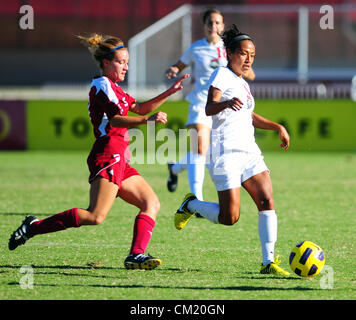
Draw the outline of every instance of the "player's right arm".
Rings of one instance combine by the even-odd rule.
[[[239,99],[235,97],[229,100],[223,101],[221,103],[222,92],[221,90],[212,86],[210,86],[208,93],[207,103],[206,104],[205,111],[207,116],[211,116],[217,114],[223,110],[227,108],[230,108],[236,111],[241,109],[241,108],[243,104],[240,99]]]
[[[166,71],[165,75],[168,79],[175,78],[181,71],[187,67],[187,65],[181,61],[180,60],[175,64],[173,65]]]

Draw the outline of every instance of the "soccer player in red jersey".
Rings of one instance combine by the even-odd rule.
[[[124,81],[128,69],[129,53],[122,40],[116,37],[95,34],[89,37],[79,37],[88,48],[99,65],[103,75],[93,79],[89,94],[89,114],[96,139],[87,160],[88,167],[90,172],[89,180],[90,186],[90,201],[88,209],[75,208],[59,213],[45,219],[40,220],[33,216],[27,216],[18,229],[14,231],[9,240],[9,249],[13,250],[34,236],[66,229],[72,227],[79,227],[85,225],[97,225],[103,222],[117,197],[137,207],[139,211],[134,222],[133,237],[129,255],[125,259],[124,264],[127,269],[153,269],[161,264],[161,259],[145,254],[155,223],[156,216],[160,208],[160,202],[154,191],[141,175],[128,164],[130,159],[128,129],[151,121],[165,123],[167,122],[167,114],[163,112],[157,112],[152,115],[147,115],[159,107],[169,96],[182,89],[182,81],[190,75],[182,76],[168,89],[156,97],[140,104],[116,83]],[[139,115],[140,116],[128,116],[128,110]]]

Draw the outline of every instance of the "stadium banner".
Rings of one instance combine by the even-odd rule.
[[[290,151],[356,151],[356,127],[354,124],[356,117],[356,104],[350,100],[262,100],[260,101],[256,100],[255,112],[273,121],[283,124],[290,134]],[[256,140],[262,151],[266,150],[279,150],[280,141],[277,133],[272,131],[256,129]]]
[[[310,99],[302,100],[291,100],[256,100],[254,111],[270,120],[283,124],[287,129],[291,138],[289,151],[356,151],[356,127],[354,124],[356,117],[356,103],[350,100],[314,100]],[[173,130],[177,139],[177,148],[183,145],[184,135],[182,130],[185,126],[187,119],[189,103],[183,101],[168,102],[158,110],[165,111],[168,115],[168,121],[166,125],[158,125],[157,128],[167,128]],[[267,130],[257,129],[255,131],[256,141],[262,151],[279,151],[281,142],[277,132]],[[161,143],[158,139],[160,135],[156,133],[156,143],[158,147]],[[145,126],[142,126],[143,132],[147,132]],[[184,154],[183,150],[179,150],[179,154]],[[189,147],[189,137],[188,139],[188,149]]]
[[[39,100],[27,102],[27,125],[28,149],[33,150],[89,150],[94,142],[93,132],[88,113],[88,103],[85,101],[50,101]],[[130,129],[130,140],[133,153],[148,153],[155,152],[163,144],[169,143],[172,148],[172,143],[178,147],[178,142],[176,145],[176,137],[179,141],[179,130],[182,138],[189,142],[189,140],[185,135],[185,124],[189,105],[185,102],[177,102],[171,103],[169,102],[154,112],[163,111],[167,113],[169,120],[166,126],[160,123],[149,125],[143,125]],[[187,148],[183,148],[186,153],[189,144]],[[151,156],[149,159],[155,163]],[[130,115],[137,116],[136,114],[130,113]]]
[[[290,151],[356,151],[356,128],[354,124],[356,117],[356,104],[350,100],[256,100],[255,112],[271,120],[285,125],[291,137]],[[89,150],[94,140],[86,101],[28,101],[27,106],[27,145],[30,150]],[[130,129],[131,150],[134,156],[138,153],[151,155],[146,158],[146,163],[154,163],[158,160],[157,153],[161,153],[160,158],[164,161],[182,157],[189,149],[189,138],[185,125],[187,118],[189,104],[185,101],[168,101],[156,111],[165,111],[168,115],[168,121],[166,125],[160,124],[144,125]],[[277,133],[272,131],[256,129],[256,140],[262,151],[268,151],[279,150],[280,141]],[[0,134],[4,132],[4,128],[0,127]],[[171,154],[173,149],[177,156]]]
[[[27,145],[26,143],[27,139],[26,134],[26,102],[22,101],[0,101],[0,150],[22,150],[26,149]]]
[[[33,150],[89,150],[94,140],[92,129],[88,113],[88,106],[86,101],[46,101],[29,101],[27,104],[27,127],[28,149]]]

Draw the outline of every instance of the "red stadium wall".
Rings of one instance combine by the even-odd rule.
[[[61,1],[51,0],[13,0],[9,1],[0,1],[0,29],[3,36],[0,42],[0,68],[5,76],[0,77],[0,86],[38,86],[47,83],[82,83],[99,73],[89,54],[77,39],[75,35],[95,33],[112,34],[120,37],[126,43],[133,36],[161,18],[184,4],[212,4],[216,1],[180,0],[109,0],[102,1],[92,0],[65,0]],[[34,29],[28,30],[22,30],[19,26],[19,21],[22,15],[18,12],[23,4],[28,4],[32,6],[34,15]],[[241,2],[219,0],[220,4]]]
[[[107,0],[103,1],[91,0],[64,0],[60,1],[52,0],[30,0],[25,2],[33,7],[35,18],[35,29],[30,32],[24,32],[18,27],[19,11],[20,7],[24,5],[24,1],[18,0],[0,1],[0,30],[6,30],[7,36],[0,43],[0,48],[81,48],[74,36],[79,33],[98,32],[119,35],[125,41],[172,11],[185,4],[198,4],[202,5],[223,4],[241,4],[245,1],[220,0],[218,1],[204,0]]]
[[[269,3],[274,4],[321,4],[320,0],[274,0],[268,1],[254,0],[237,1],[233,0],[108,0],[100,2],[96,0],[65,0],[61,1],[51,0],[13,0],[9,1],[0,1],[0,29],[3,36],[0,42],[0,69],[3,75],[0,79],[0,86],[40,86],[48,84],[86,83],[99,72],[88,51],[82,46],[75,36],[79,34],[99,33],[116,35],[122,38],[125,43],[133,36],[161,18],[184,4],[191,4],[207,6],[217,4],[245,4],[252,5]],[[297,59],[297,14],[281,19],[268,19],[268,15],[262,13],[264,19],[254,19],[249,32],[253,34],[259,46],[258,59],[255,64],[256,69],[281,68],[292,70],[296,69]],[[335,30],[327,30],[320,34],[319,17],[312,13],[309,31],[311,42],[309,49],[310,68],[324,68],[330,66],[352,70],[356,67],[354,33],[349,33],[356,28],[356,19],[352,16],[335,15]],[[26,3],[32,5],[34,12],[34,30],[22,30],[19,26],[19,8]],[[260,30],[273,34],[275,39],[284,39],[276,46],[267,44]],[[193,40],[202,36],[200,17],[197,17],[193,29]],[[349,0],[329,0],[329,4],[349,3]],[[244,21],[248,25],[250,17],[242,16],[240,21]],[[342,75],[341,81],[350,81],[349,76]],[[330,81],[330,78],[324,78],[319,81]],[[237,22],[226,19],[228,24]],[[341,31],[347,27],[347,32]]]

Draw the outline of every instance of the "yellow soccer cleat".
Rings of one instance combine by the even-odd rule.
[[[188,193],[184,198],[182,203],[178,210],[177,211],[174,218],[174,224],[177,230],[180,230],[184,228],[192,216],[194,216],[194,212],[190,212],[187,207],[187,204],[191,201],[197,198],[196,197],[193,193]]]
[[[271,263],[267,265],[266,266],[262,265],[260,271],[261,274],[269,274],[280,275],[289,276],[290,274],[290,273],[281,268],[279,265],[281,263],[281,259],[280,261],[279,256],[277,256],[274,263]]]

